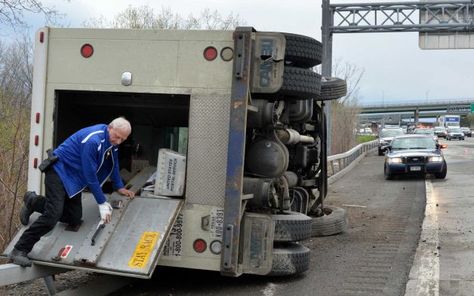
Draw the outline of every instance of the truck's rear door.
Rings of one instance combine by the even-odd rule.
[[[116,203],[119,208],[114,210],[112,221],[101,230],[97,231],[100,219],[96,201],[90,193],[82,193],[83,209],[83,223],[76,231],[69,229],[66,224],[58,223],[52,231],[41,238],[29,255],[35,264],[45,265],[65,268],[89,270],[96,272],[142,278],[150,278],[166,242],[171,228],[178,215],[183,203],[182,199],[162,197],[143,197],[139,196],[132,200],[113,194],[110,199]],[[131,181],[132,184],[138,184],[153,172],[151,168],[145,170]],[[26,228],[25,226],[16,236],[4,252],[4,256],[8,254]],[[30,220],[30,224],[35,221],[39,214],[34,214]],[[139,187],[135,185],[131,189]]]

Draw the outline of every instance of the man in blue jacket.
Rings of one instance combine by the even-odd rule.
[[[40,238],[54,228],[58,221],[74,226],[81,224],[82,213],[81,192],[87,187],[97,201],[101,218],[104,223],[110,222],[112,213],[112,207],[107,201],[101,187],[110,176],[114,189],[129,198],[134,198],[134,192],[126,189],[119,175],[118,154],[118,145],[125,141],[131,133],[131,125],[124,117],[114,119],[109,125],[100,124],[84,128],[75,133],[65,140],[58,148],[53,151],[53,155],[59,159],[45,171],[45,197],[40,196],[33,192],[26,192],[24,199],[25,204],[20,213],[20,219],[23,225],[27,225],[31,214],[36,211],[42,214],[20,237],[9,257],[13,263],[23,266],[31,266],[31,262],[27,255]]]

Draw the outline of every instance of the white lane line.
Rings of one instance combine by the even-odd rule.
[[[273,296],[276,290],[276,285],[272,283],[268,283],[266,287],[265,287],[263,291],[262,291],[264,296]]]
[[[437,213],[437,197],[434,193],[432,184],[430,180],[425,180],[426,196],[426,200],[425,217],[423,222],[422,231],[412,267],[409,275],[409,279],[406,286],[405,296],[416,296],[420,295],[427,296],[439,296],[439,281],[440,275],[439,252],[438,248],[439,244],[439,233],[438,235],[439,223]]]

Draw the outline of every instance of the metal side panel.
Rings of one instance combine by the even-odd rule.
[[[152,274],[172,226],[183,204],[183,200],[166,198],[151,198],[137,197],[129,202],[115,227],[108,223],[97,238],[100,248],[87,248],[91,243],[91,233],[94,232],[100,219],[97,205],[91,194],[85,193],[83,197],[83,223],[77,232],[67,231],[64,224],[58,223],[52,231],[43,237],[35,246],[28,256],[37,264],[72,269],[79,269],[111,274],[143,278],[149,278]],[[9,253],[20,236],[26,228],[23,228],[5,250],[4,255]],[[78,258],[95,258],[83,264]],[[101,238],[106,238],[106,242],[100,243]]]
[[[224,207],[227,157],[230,94],[223,93],[201,93],[197,94],[193,93],[190,104],[190,114],[188,148],[186,190],[187,202],[195,204],[208,205],[220,207]]]

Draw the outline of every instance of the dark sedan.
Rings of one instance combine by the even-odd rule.
[[[460,128],[448,128],[447,136],[446,139],[449,140],[456,139],[460,140],[464,140],[465,139],[465,135],[464,134]]]
[[[403,136],[395,137],[388,148],[388,153],[386,154],[384,166],[384,175],[387,180],[391,179],[396,175],[418,174],[419,175],[434,174],[436,178],[443,179],[446,177],[447,171],[447,165],[442,152],[441,149],[448,146],[437,144],[432,137],[419,135],[407,135]]]

